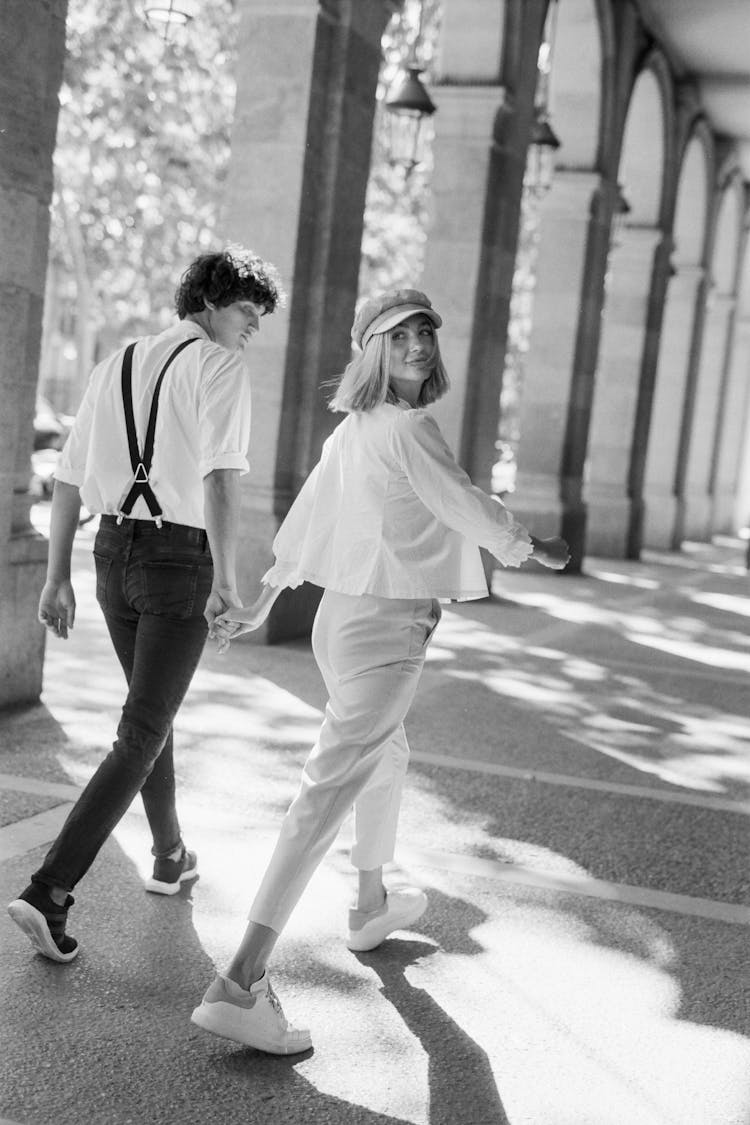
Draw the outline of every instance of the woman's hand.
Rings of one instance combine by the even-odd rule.
[[[540,564],[551,569],[563,570],[570,560],[570,551],[567,543],[562,537],[552,537],[544,539],[539,539],[532,536],[533,552],[532,557]]]
[[[211,631],[211,636],[217,641],[219,654],[227,651],[232,640],[246,633],[258,629],[266,620],[273,604],[281,592],[281,588],[265,587],[255,602],[248,606],[231,607],[213,620]]]

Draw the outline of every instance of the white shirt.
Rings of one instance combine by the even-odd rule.
[[[321,457],[296,498],[273,543],[276,564],[263,576],[263,583],[274,586],[297,586],[304,580],[345,594],[368,594],[393,598],[437,598],[463,600],[485,597],[488,592],[479,546],[485,547],[505,566],[518,566],[533,552],[529,535],[504,506],[475,486],[456,462],[433,417],[426,409],[384,404],[367,413],[348,415],[324,444]]]
[[[139,449],[142,453],[155,382],[168,355],[184,339],[195,337],[201,342],[187,346],[170,365],[160,390],[150,483],[167,521],[204,528],[203,478],[214,469],[235,469],[247,473],[251,406],[249,374],[239,354],[211,341],[204,330],[192,320],[182,320],[162,333],[140,339],[135,346],[132,367],[132,395]],[[79,487],[83,503],[91,513],[117,514],[132,484],[134,476],[129,456],[121,382],[123,348],[95,367],[55,473],[56,479]],[[144,498],[137,497],[129,518],[153,519]]]

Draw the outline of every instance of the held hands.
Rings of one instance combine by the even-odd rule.
[[[269,606],[266,599],[262,594],[255,602],[248,606],[233,607],[228,609],[214,620],[210,634],[217,642],[219,654],[227,651],[232,640],[248,632],[254,631],[261,626],[268,616]]]
[[[213,624],[216,618],[231,608],[241,607],[241,600],[236,591],[230,587],[213,587],[207,601],[203,616],[209,625],[209,635],[213,636]]]
[[[68,639],[68,631],[73,629],[75,617],[76,602],[72,584],[68,578],[59,582],[47,581],[41,593],[38,611],[38,620],[55,635],[63,639]]]
[[[560,537],[552,537],[544,539],[532,538],[534,548],[532,557],[540,564],[551,569],[563,570],[570,560],[570,552],[567,542]]]

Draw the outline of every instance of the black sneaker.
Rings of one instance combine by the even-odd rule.
[[[66,963],[74,959],[78,953],[78,942],[65,933],[68,908],[74,904],[74,898],[68,894],[64,906],[58,906],[42,886],[32,883],[22,893],[19,897],[8,905],[8,913],[15,923],[26,933],[35,949],[44,956],[56,962]]]
[[[182,883],[198,876],[197,867],[197,853],[187,850],[183,844],[181,857],[177,860],[166,858],[156,858],[154,862],[153,876],[145,882],[145,891],[167,895],[174,895],[178,892]]]

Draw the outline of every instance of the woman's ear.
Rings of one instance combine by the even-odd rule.
[[[204,306],[210,310],[214,312],[216,307],[214,303],[211,302],[204,298]]]

